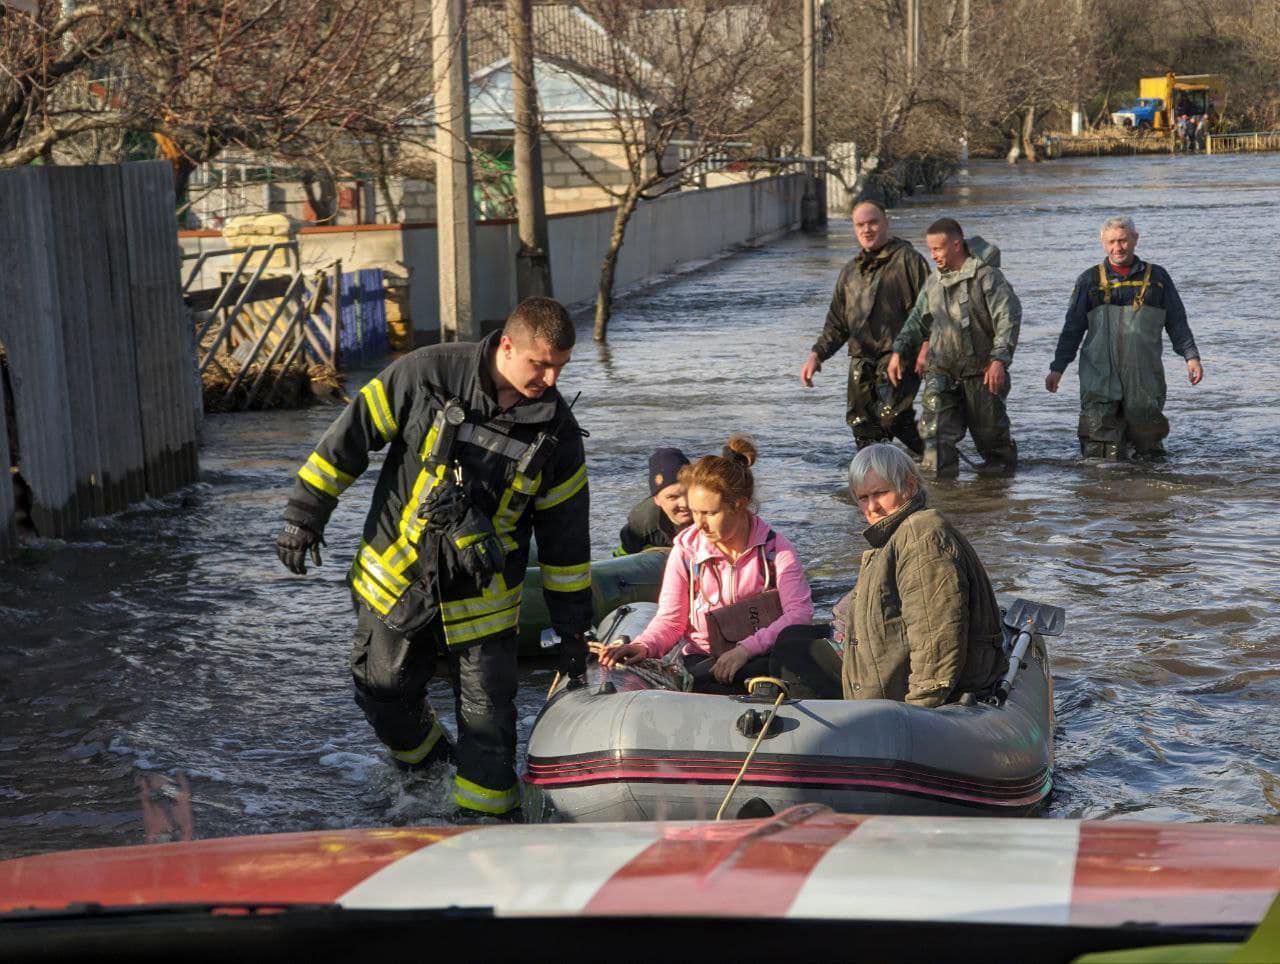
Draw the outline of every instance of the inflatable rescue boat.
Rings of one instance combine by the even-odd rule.
[[[593,615],[598,624],[610,613],[627,604],[641,602],[656,602],[669,550],[650,549],[639,553],[593,561],[591,565]],[[550,620],[542,588],[541,570],[534,560],[527,570],[522,593],[518,630],[521,648],[539,648],[542,632],[550,626]]]
[[[709,695],[673,690],[648,663],[605,671],[593,662],[585,685],[559,688],[543,708],[528,742],[524,812],[528,820],[606,821],[713,818],[742,772],[724,817],[763,817],[800,803],[820,803],[845,813],[933,815],[1029,815],[1043,805],[1052,787],[1052,683],[1043,635],[1032,633],[1004,703],[951,704],[927,709],[889,700],[783,700],[761,738],[774,697]],[[656,604],[626,605],[601,624],[601,641],[638,636],[656,611]],[[1006,625],[1006,652],[1012,651],[1016,635]],[[759,736],[759,747],[744,771],[743,764]]]

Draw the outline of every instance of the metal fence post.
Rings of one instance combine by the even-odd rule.
[[[333,307],[330,323],[330,350],[329,364],[336,370],[338,366],[339,354],[339,339],[341,328],[340,319],[342,262],[340,259],[335,261],[333,268],[332,283]]]

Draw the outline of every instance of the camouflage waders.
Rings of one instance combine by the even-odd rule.
[[[956,478],[959,470],[958,444],[968,430],[989,471],[1012,475],[1017,463],[1017,447],[1012,438],[1005,402],[1011,383],[1007,373],[1003,390],[997,395],[987,390],[981,373],[957,379],[943,372],[931,370],[925,375],[920,428],[925,450],[920,470],[935,478]]]
[[[913,404],[921,380],[913,372],[905,373],[897,387],[888,380],[887,367],[892,354],[885,354],[877,361],[863,357],[851,357],[848,381],[846,420],[852,430],[857,450],[877,442],[887,442],[897,437],[916,455],[923,453],[923,443],[916,426]]]

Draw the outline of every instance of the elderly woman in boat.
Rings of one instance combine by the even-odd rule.
[[[772,673],[787,682],[792,698],[892,699],[930,708],[958,700],[965,694],[989,691],[1006,671],[1001,615],[986,571],[969,542],[938,510],[928,508],[924,482],[909,455],[889,444],[873,444],[860,451],[850,465],[850,490],[868,525],[863,534],[871,547],[863,552],[857,584],[851,599],[837,606],[835,635],[843,640],[842,656],[812,628],[798,627],[779,638],[772,657]]]
[[[685,485],[694,523],[677,535],[664,574],[657,613],[644,632],[633,641],[605,649],[599,658],[605,669],[663,656],[677,646],[699,692],[743,692],[747,678],[767,673],[770,649],[785,627],[812,622],[811,591],[793,545],[755,514],[753,466],[758,452],[746,436],[733,435],[720,456],[707,456],[681,468],[678,479]]]

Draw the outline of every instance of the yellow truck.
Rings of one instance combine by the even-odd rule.
[[[1220,75],[1207,74],[1177,75],[1170,72],[1162,76],[1140,78],[1138,99],[1134,103],[1111,114],[1112,122],[1118,126],[1167,130],[1175,126],[1177,117],[1185,112],[1188,116],[1217,115],[1221,111],[1226,95],[1225,79]]]

